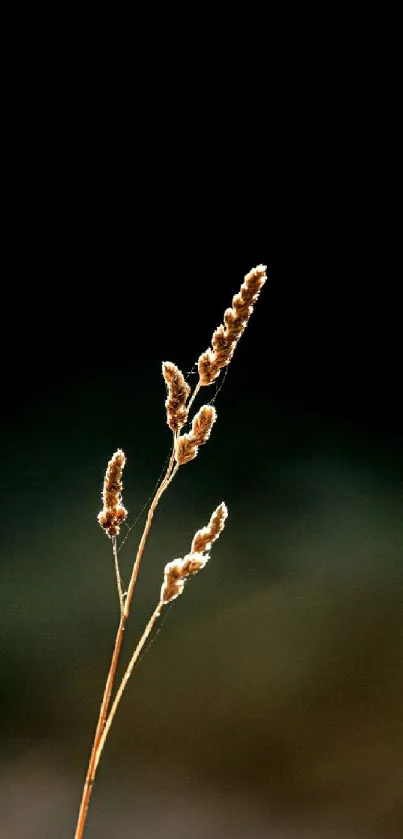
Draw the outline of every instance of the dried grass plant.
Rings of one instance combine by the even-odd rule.
[[[199,391],[215,382],[221,372],[230,362],[237,344],[248,323],[253,307],[266,280],[266,266],[260,264],[246,275],[239,291],[232,299],[232,306],[225,311],[223,322],[212,335],[211,346],[197,359],[198,380],[193,392],[178,367],[170,362],[163,362],[162,371],[167,393],[165,402],[167,423],[173,435],[172,450],[166,471],[150,504],[144,528],[135,557],[127,590],[123,589],[118,560],[117,539],[121,526],[128,514],[122,502],[123,474],[126,458],[121,448],[115,452],[107,465],[102,494],[102,508],[97,520],[111,542],[115,568],[120,612],[120,617],[91,752],[74,839],[82,839],[92,790],[101,755],[123,693],[146,642],[165,606],[182,594],[187,581],[205,567],[209,557],[209,551],[222,532],[228,513],[224,501],[213,512],[207,525],[196,532],[188,553],[182,558],[176,558],[166,564],[157,604],[130,659],[120,683],[112,697],[125,629],[129,616],[140,565],[156,508],[161,498],[181,467],[196,458],[200,447],[207,442],[217,417],[215,408],[208,404],[203,404],[190,421],[191,409]],[[189,421],[191,426],[187,432],[182,431]]]

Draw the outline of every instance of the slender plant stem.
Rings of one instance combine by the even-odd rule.
[[[174,465],[175,450],[173,449],[165,475],[151,503],[133,567],[123,611],[122,612],[116,636],[115,643],[102,701],[86,777],[82,797],[75,834],[75,839],[82,839],[93,785],[97,766],[96,760],[98,747],[102,736],[106,720],[122,644],[125,627],[129,616],[131,602],[143,553],[155,510],[163,493],[168,486]]]
[[[200,378],[198,382],[196,385],[193,393],[187,405],[188,415],[191,407],[201,387],[201,383]]]
[[[127,618],[129,614],[131,602],[133,595],[139,569],[145,546],[149,533],[154,513],[156,508],[163,493],[166,489],[170,482],[172,472],[174,465],[175,450],[173,449],[165,475],[151,503],[148,513],[145,526],[143,532],[139,545],[135,562],[132,571],[132,573],[127,592],[125,606],[123,615]]]
[[[91,793],[95,775],[95,763],[96,751],[104,725],[108,709],[121,648],[126,621],[126,616],[122,613],[121,615],[116,637],[115,644],[100,709],[98,721],[85,782],[82,797],[75,835],[75,839],[82,839]]]
[[[164,604],[161,600],[157,606],[152,615],[139,641],[125,672],[110,709],[101,737],[99,741],[95,758],[95,769],[96,771],[102,751],[119,704],[123,693],[135,665],[158,617],[159,617]]]
[[[116,578],[119,600],[120,608],[120,612],[122,615],[124,605],[122,585],[120,572],[118,560],[117,547],[117,541],[115,535],[112,539],[112,545],[115,567]]]

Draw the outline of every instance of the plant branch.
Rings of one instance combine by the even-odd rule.
[[[164,603],[160,600],[149,621],[139,641],[125,672],[115,696],[115,698],[112,704],[101,736],[99,740],[94,763],[95,772],[96,771],[103,748],[123,693],[135,665],[150,634],[156,621],[160,615]]]
[[[86,818],[97,766],[96,756],[98,748],[104,729],[122,644],[125,627],[129,616],[131,603],[141,561],[155,510],[163,493],[169,484],[174,464],[174,449],[173,449],[165,475],[151,503],[133,567],[130,581],[116,636],[115,643],[102,701],[85,782],[82,797],[76,830],[75,839],[82,839]]]

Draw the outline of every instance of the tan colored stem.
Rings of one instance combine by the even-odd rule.
[[[174,462],[174,451],[173,449],[165,475],[151,503],[133,567],[124,607],[117,632],[114,649],[108,674],[94,739],[81,802],[75,835],[75,839],[82,839],[93,785],[97,766],[96,758],[99,745],[104,729],[118,662],[122,644],[124,631],[130,611],[130,607],[141,561],[155,510],[162,495],[169,483]]]
[[[82,796],[75,836],[75,839],[82,839],[88,808],[95,775],[95,761],[97,748],[104,726],[109,705],[114,680],[121,647],[123,639],[123,635],[127,618],[122,613],[115,641],[115,644],[102,701],[87,773]]]
[[[112,537],[112,543],[115,568],[117,587],[119,599],[120,608],[120,612],[122,615],[124,605],[123,598],[123,594],[121,578],[118,560],[117,548],[117,544],[116,537]]]
[[[189,401],[187,407],[188,411],[188,415],[190,413],[190,409],[198,393],[201,388],[201,383],[200,378]]]
[[[139,545],[135,562],[133,568],[126,599],[124,611],[124,615],[128,618],[132,598],[143,553],[155,510],[164,491],[170,483],[171,473],[174,463],[174,449],[170,458],[167,470],[159,488],[156,493],[150,506],[146,522]]]
[[[95,770],[96,770],[106,740],[117,709],[126,686],[135,665],[150,634],[156,621],[160,614],[164,603],[160,601],[153,613],[145,629],[128,665],[112,704],[101,736],[98,745],[95,758]]]

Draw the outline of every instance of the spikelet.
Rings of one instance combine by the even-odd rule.
[[[176,461],[179,466],[184,465],[196,458],[198,451],[198,447],[190,435],[184,434],[178,440],[175,449],[175,457]]]
[[[211,545],[218,538],[224,527],[228,512],[227,507],[223,501],[216,509],[212,515],[208,525],[197,531],[192,541],[191,550],[192,553],[202,553],[210,549]]]
[[[209,555],[195,552],[191,552],[184,557],[182,561],[182,565],[183,573],[186,578],[196,573],[205,567],[209,559]]]
[[[186,383],[183,375],[176,365],[170,362],[163,362],[162,367],[162,371],[167,387],[167,397],[165,404],[167,415],[167,424],[174,433],[180,430],[186,422],[188,414],[186,403],[191,390],[190,386]]]
[[[197,455],[199,446],[205,443],[209,438],[212,428],[217,416],[215,408],[212,406],[206,405],[201,407],[193,419],[191,432],[184,434],[178,438],[175,448],[175,458],[178,465],[182,465],[194,459]]]
[[[223,501],[213,513],[207,526],[195,534],[190,553],[183,558],[178,558],[166,564],[164,571],[164,581],[161,589],[160,602],[166,604],[182,594],[186,580],[206,566],[210,556],[204,552],[219,536],[224,527],[228,512],[226,505]],[[195,550],[194,544],[199,544],[201,550]]]
[[[183,561],[182,559],[178,558],[166,564],[164,571],[164,581],[161,590],[160,600],[164,603],[167,603],[179,596],[183,590],[185,582],[182,565]]]
[[[222,368],[230,363],[236,346],[247,325],[249,318],[253,311],[253,305],[257,299],[261,289],[267,278],[265,265],[258,265],[245,276],[239,292],[233,297],[232,308],[227,309],[224,314],[224,323],[219,326],[213,334],[211,343],[212,347],[207,349],[199,358],[198,363],[199,378],[201,386],[206,386],[212,383],[218,376]]]
[[[126,459],[124,452],[119,448],[114,454],[108,464],[104,480],[102,495],[103,507],[102,511],[98,515],[98,522],[110,538],[118,535],[121,525],[127,517],[127,512],[121,502],[122,482],[122,474]]]
[[[206,405],[201,407],[195,416],[192,422],[192,435],[198,446],[204,444],[209,438],[212,427],[217,417],[216,409],[210,405]]]

